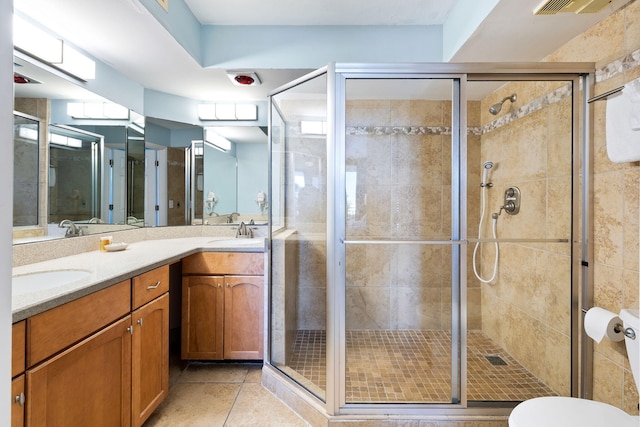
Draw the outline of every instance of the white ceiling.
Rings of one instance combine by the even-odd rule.
[[[263,85],[252,87],[233,86],[222,68],[202,68],[138,0],[14,0],[15,10],[30,17],[115,69],[125,77],[150,89],[198,100],[264,100],[270,91],[307,73],[312,69],[291,69],[255,68]],[[438,25],[444,23],[457,3],[474,4],[464,0],[257,0],[184,0],[201,24],[209,25]],[[541,0],[495,0],[496,4],[485,20],[475,27],[452,57],[454,62],[495,61],[539,61],[563,44],[610,14],[630,0],[617,0],[598,14],[580,15],[565,13],[552,16],[535,16],[531,13]],[[38,85],[16,85],[16,94],[26,97],[49,89],[48,77],[35,78],[48,84]]]
[[[436,25],[444,22],[456,0],[402,0],[398,1],[380,0],[280,0],[276,1],[248,0],[241,2],[234,0],[184,0],[202,24],[217,25]]]

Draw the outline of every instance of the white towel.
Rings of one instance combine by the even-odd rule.
[[[636,126],[636,122],[640,122],[638,115],[640,108],[640,104],[634,101],[640,101],[640,82],[637,80],[627,84],[621,93],[611,95],[607,98],[606,115],[606,144],[608,157],[612,162],[621,163],[627,162],[640,161],[640,130],[635,130]]]
[[[632,130],[636,131],[640,131],[640,78],[626,84],[622,92],[626,94],[630,97],[631,104],[630,125]]]

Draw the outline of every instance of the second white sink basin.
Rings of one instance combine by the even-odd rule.
[[[12,281],[12,287],[13,295],[21,295],[46,290],[54,289],[60,287],[65,286],[84,281],[90,277],[91,272],[84,270],[51,270],[47,271],[36,272],[13,276]]]
[[[262,243],[265,239],[253,238],[236,238],[232,239],[213,240],[208,243],[218,246],[226,246],[231,247],[240,246],[257,245]]]

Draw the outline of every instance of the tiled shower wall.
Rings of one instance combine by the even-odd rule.
[[[482,159],[495,162],[490,175],[493,186],[487,190],[487,218],[484,237],[490,237],[490,215],[504,205],[504,191],[511,186],[519,187],[522,195],[520,212],[516,215],[501,214],[498,219],[498,238],[503,239],[529,239],[564,240],[564,243],[539,243],[535,242],[501,243],[498,273],[494,282],[482,286],[482,330],[537,377],[559,394],[570,395],[571,340],[570,336],[571,278],[571,260],[570,256],[572,188],[571,181],[571,128],[572,118],[571,99],[566,82],[517,82],[506,84],[483,101],[481,111],[483,134],[481,138]],[[494,256],[493,244],[485,244],[481,263],[484,277],[490,277],[493,268]],[[515,103],[506,102],[499,116],[489,115],[488,106],[515,92],[518,97]]]
[[[347,170],[357,172],[358,196],[356,212],[348,219],[348,238],[413,239],[450,238],[451,172],[450,102],[434,101],[350,101],[347,106]],[[451,298],[450,247],[399,245],[348,246],[346,310],[349,329],[449,329]],[[290,212],[295,208],[292,203],[287,205],[287,226],[295,220],[298,233],[287,245],[295,245],[300,264],[306,266],[297,273],[297,329],[326,329],[326,254],[323,237],[316,233],[324,226],[323,218],[307,223],[305,214],[298,217]],[[480,328],[480,289],[477,282],[470,280],[469,297],[469,320],[471,328]],[[469,180],[478,183],[480,178],[479,137],[470,135],[468,156],[470,165]],[[323,147],[317,140],[289,138],[289,163],[303,152],[311,152],[321,158],[310,146]],[[477,223],[479,193],[470,196],[468,213],[472,223]],[[304,202],[305,208],[324,209],[324,191],[319,191],[313,200]],[[469,125],[479,126],[478,103],[470,103]],[[286,200],[294,200],[293,189],[289,187]],[[405,129],[422,127],[417,133]],[[293,173],[294,168],[288,165],[287,174]],[[388,132],[383,130],[391,127],[397,128]]]
[[[347,235],[349,239],[417,240],[436,239],[449,240],[451,232],[451,101],[353,100],[347,102],[346,169],[357,174],[357,196],[353,213],[347,220]],[[348,245],[347,249],[346,280],[346,329],[451,329],[451,245]],[[479,287],[472,281],[468,291],[470,328],[479,328]],[[479,181],[479,137],[470,136],[468,147],[469,164],[473,167],[468,180]],[[479,194],[475,193],[469,207],[470,221],[477,222]],[[471,112],[478,109],[470,105]]]
[[[640,163],[634,162],[617,164],[610,161],[606,153],[606,132],[605,121],[607,100],[594,102],[594,269],[594,304],[617,313],[623,308],[639,308],[640,280],[639,267]],[[595,94],[601,94],[640,77],[640,1],[634,0],[603,21],[572,40],[548,57],[546,61],[590,61],[596,63],[596,77]],[[604,340],[599,344],[594,344],[594,375],[593,398],[619,407],[632,414],[638,414],[638,395],[626,356],[624,344]]]

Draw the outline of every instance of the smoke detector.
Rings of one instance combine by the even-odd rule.
[[[545,0],[533,11],[534,15],[553,15],[558,13],[571,12],[578,14],[594,13],[598,12],[607,6],[611,4],[613,0]]]
[[[258,76],[255,72],[249,71],[227,71],[226,73],[234,85],[241,86],[256,86],[262,84]]]

